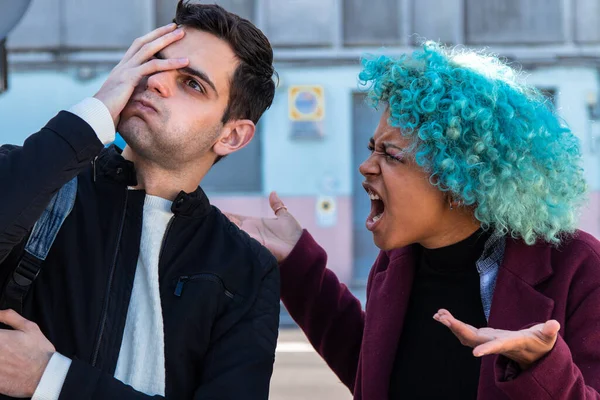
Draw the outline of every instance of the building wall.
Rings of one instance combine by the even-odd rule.
[[[261,184],[259,189],[246,192],[231,190],[231,185],[225,185],[228,190],[220,191],[218,185],[223,176],[215,172],[209,192],[212,202],[225,211],[258,216],[271,216],[267,198],[269,193],[274,190],[280,194],[291,211],[329,253],[329,267],[335,271],[343,282],[354,285],[353,234],[353,176],[360,160],[353,160],[352,121],[352,95],[358,90],[357,75],[360,68],[356,65],[318,67],[278,66],[281,82],[273,106],[263,117],[260,132],[260,159],[225,159],[220,167],[229,171],[229,175],[252,162],[260,163]],[[107,71],[90,80],[80,81],[74,71],[48,71],[42,72],[13,70],[10,75],[10,90],[0,96],[0,142],[20,144],[29,134],[38,130],[59,110],[67,108],[83,98],[94,94],[106,78]],[[600,238],[600,189],[599,154],[593,150],[587,106],[590,96],[597,95],[599,88],[598,74],[594,67],[557,67],[533,69],[527,81],[540,87],[555,90],[557,94],[555,101],[561,114],[581,140],[584,157],[586,178],[590,186],[590,200],[582,217],[581,227]],[[292,139],[288,110],[287,88],[299,84],[321,85],[325,89],[326,109],[323,138],[309,141]],[[317,201],[325,196],[335,200],[336,212],[334,220],[324,224],[317,211]],[[364,210],[364,219],[369,211]]]

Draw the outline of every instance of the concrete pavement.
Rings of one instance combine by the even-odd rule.
[[[271,383],[270,400],[348,400],[352,399],[350,392],[339,380],[308,342],[300,329],[285,329],[281,328],[280,332],[273,376]]]

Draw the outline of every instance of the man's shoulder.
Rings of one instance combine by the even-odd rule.
[[[5,145],[0,146],[0,156],[5,155],[15,150],[17,150],[21,148],[21,146],[13,145],[9,144],[5,144]]]
[[[232,222],[216,207],[212,205],[212,211],[214,215],[216,225],[223,230],[227,243],[225,244],[227,252],[234,253],[243,254],[247,262],[262,267],[264,274],[277,266],[277,262],[275,258],[266,247],[251,237]]]

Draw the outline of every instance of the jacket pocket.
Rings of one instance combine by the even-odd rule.
[[[218,275],[210,273],[201,273],[199,274],[180,276],[176,284],[174,295],[181,298],[183,291],[186,284],[193,281],[208,281],[213,282],[220,285],[225,295],[232,300],[235,299],[236,295],[227,289],[222,279]]]

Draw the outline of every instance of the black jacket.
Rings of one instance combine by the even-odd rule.
[[[137,183],[133,164],[122,157],[114,146],[105,150],[89,125],[71,113],[61,112],[40,131],[28,138],[22,147],[4,146],[0,148],[0,283],[2,287],[17,264],[30,231],[54,193],[74,176],[78,175],[78,190],[75,206],[62,227],[24,305],[23,316],[36,322],[58,351],[73,360],[61,393],[60,399],[142,399],[150,398],[113,378],[122,340],[139,250],[145,192],[126,188]],[[166,399],[266,399],[273,366],[279,320],[279,274],[276,261],[268,251],[237,228],[216,208],[211,206],[201,188],[190,194],[181,192],[172,204],[174,216],[168,226],[159,261],[159,281],[165,333]]]

